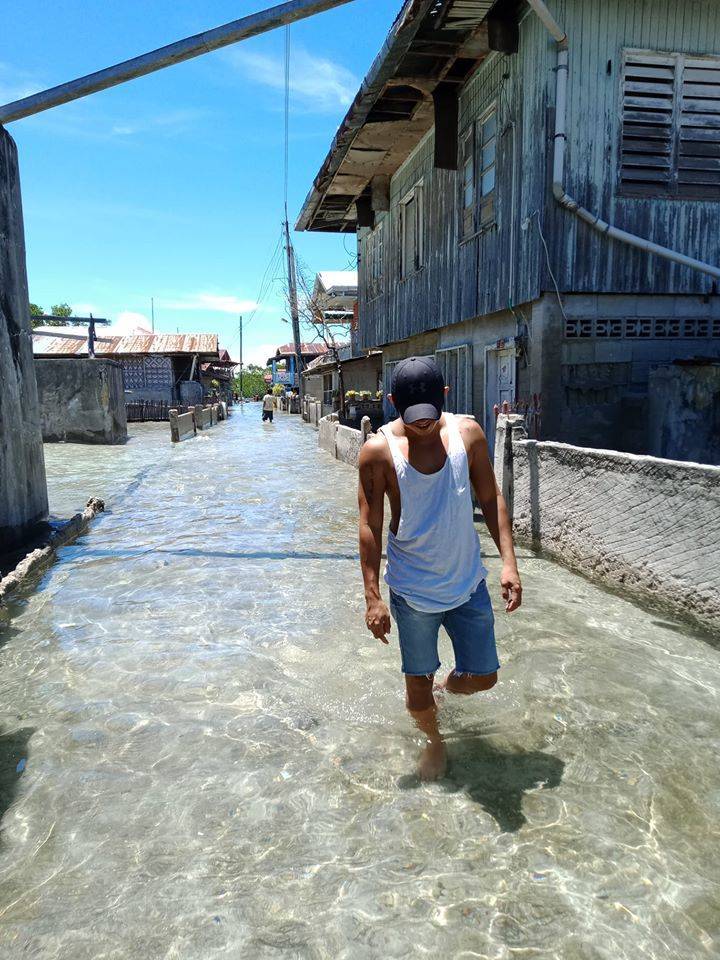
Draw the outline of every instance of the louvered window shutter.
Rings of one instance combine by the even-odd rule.
[[[680,54],[625,51],[623,72],[623,115],[621,169],[620,181],[623,193],[632,196],[720,199],[720,58],[688,57]]]
[[[672,55],[632,53],[628,51],[625,55],[623,78],[623,106],[621,184],[624,192],[637,196],[654,196],[671,195],[673,191],[673,165],[675,117],[675,84],[676,62]]]
[[[677,184],[678,197],[720,198],[720,63],[719,59],[683,57],[682,98],[679,137]]]

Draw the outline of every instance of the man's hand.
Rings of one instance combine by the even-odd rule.
[[[375,637],[385,644],[388,644],[387,635],[390,631],[391,626],[389,609],[383,600],[380,599],[367,602],[366,625],[373,635]]]
[[[517,567],[513,564],[505,564],[502,567],[500,582],[501,580],[502,595],[506,605],[506,612],[512,612],[520,607],[522,599],[522,587]]]

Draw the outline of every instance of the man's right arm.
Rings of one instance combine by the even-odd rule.
[[[384,643],[388,642],[386,638],[390,630],[390,612],[381,597],[379,579],[382,551],[382,539],[386,485],[385,459],[386,447],[384,440],[379,437],[372,437],[361,448],[359,460],[359,540],[360,558],[366,598],[366,624],[373,635]]]

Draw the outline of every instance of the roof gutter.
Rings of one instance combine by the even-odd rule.
[[[435,0],[406,0],[403,9],[391,28],[380,51],[373,62],[353,102],[336,133],[327,156],[304,203],[295,225],[295,230],[302,231],[310,227],[318,205],[322,200],[329,185],[346,156],[357,134],[394,71],[409,47],[422,24],[425,9],[431,7]]]
[[[616,227],[585,208],[567,193],[564,185],[565,157],[567,138],[566,126],[567,120],[567,90],[569,70],[569,41],[567,35],[551,14],[543,0],[526,0],[557,44],[556,94],[553,166],[553,194],[558,203],[589,225],[594,230],[610,238],[679,264],[720,279],[720,268],[688,256]]]

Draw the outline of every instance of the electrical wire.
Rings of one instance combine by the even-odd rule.
[[[245,330],[252,322],[255,318],[258,310],[276,280],[276,272],[282,257],[282,251],[283,235],[282,230],[276,242],[272,253],[266,265],[255,301],[255,305],[248,318],[242,323]]]
[[[567,322],[567,318],[557,281],[552,269],[548,247],[542,229],[540,221],[540,214],[537,209],[527,220],[535,218],[539,235],[544,249],[548,271],[553,283],[561,313],[565,322]]]

